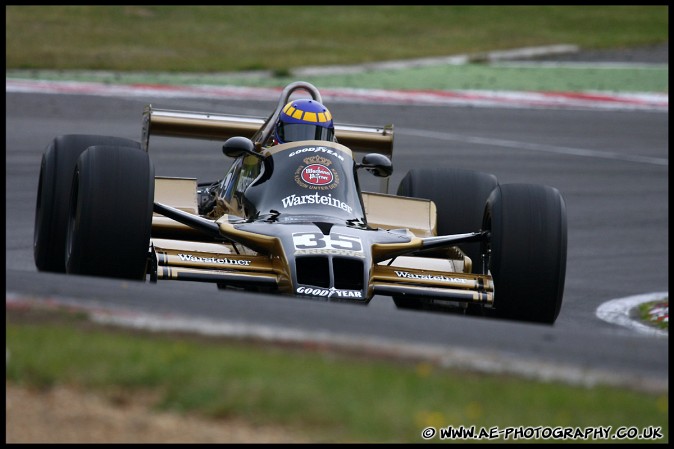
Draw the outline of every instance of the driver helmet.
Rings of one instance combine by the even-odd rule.
[[[328,109],[319,102],[311,99],[297,99],[286,104],[281,113],[274,131],[274,136],[275,144],[281,144],[289,142],[307,140],[321,140],[334,141],[334,127],[331,114]]]

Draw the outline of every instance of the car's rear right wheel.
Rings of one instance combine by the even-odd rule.
[[[436,203],[437,215],[437,235],[443,235],[476,232],[481,229],[486,201],[492,191],[498,184],[496,176],[492,174],[475,171],[450,168],[424,168],[410,170],[402,179],[396,194],[402,196],[429,199]],[[472,272],[483,274],[487,271],[483,268],[480,243],[459,244],[459,248],[472,260]],[[412,309],[425,309],[429,307],[424,303],[412,298],[394,297],[393,300],[398,307]]]

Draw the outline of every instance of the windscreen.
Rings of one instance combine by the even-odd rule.
[[[350,149],[332,142],[306,141],[285,144],[274,147],[266,153],[261,174],[246,190],[244,194],[245,204],[249,211],[247,215],[263,217],[269,214],[276,215],[281,219],[297,216],[313,216],[306,220],[315,221],[319,216],[332,217],[341,221],[357,219],[364,222],[365,218],[355,178],[353,158]]]

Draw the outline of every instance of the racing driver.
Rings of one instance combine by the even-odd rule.
[[[336,142],[332,117],[328,109],[318,101],[311,99],[297,99],[286,104],[281,112],[274,130],[273,143],[274,145],[303,140],[323,140]]]

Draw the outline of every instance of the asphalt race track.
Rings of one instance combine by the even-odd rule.
[[[149,102],[158,108],[266,116],[277,101],[239,101],[151,98],[110,98],[91,96],[6,93],[6,285],[8,301],[24,298],[51,298],[101,310],[113,308],[174,319],[206,320],[217,328],[255,329],[301,336],[392,348],[431,348],[448,363],[490,366],[495,370],[537,371],[539,375],[567,372],[586,382],[597,380],[645,387],[668,388],[668,339],[640,334],[597,319],[595,309],[608,300],[668,290],[668,113],[624,111],[528,109],[376,105],[341,102],[327,105],[338,123],[395,124],[396,136],[391,193],[409,168],[429,165],[463,168],[495,173],[500,183],[523,182],[547,184],[559,188],[566,201],[568,220],[568,256],[565,295],[561,313],[554,327],[472,317],[397,310],[389,298],[377,297],[366,307],[240,292],[219,292],[214,285],[186,282],[135,283],[36,272],[33,260],[32,243],[35,204],[41,153],[54,136],[71,133],[110,135],[140,139],[142,107]],[[201,182],[222,178],[230,163],[221,153],[221,143],[153,137],[150,147],[157,175],[198,177]]]

